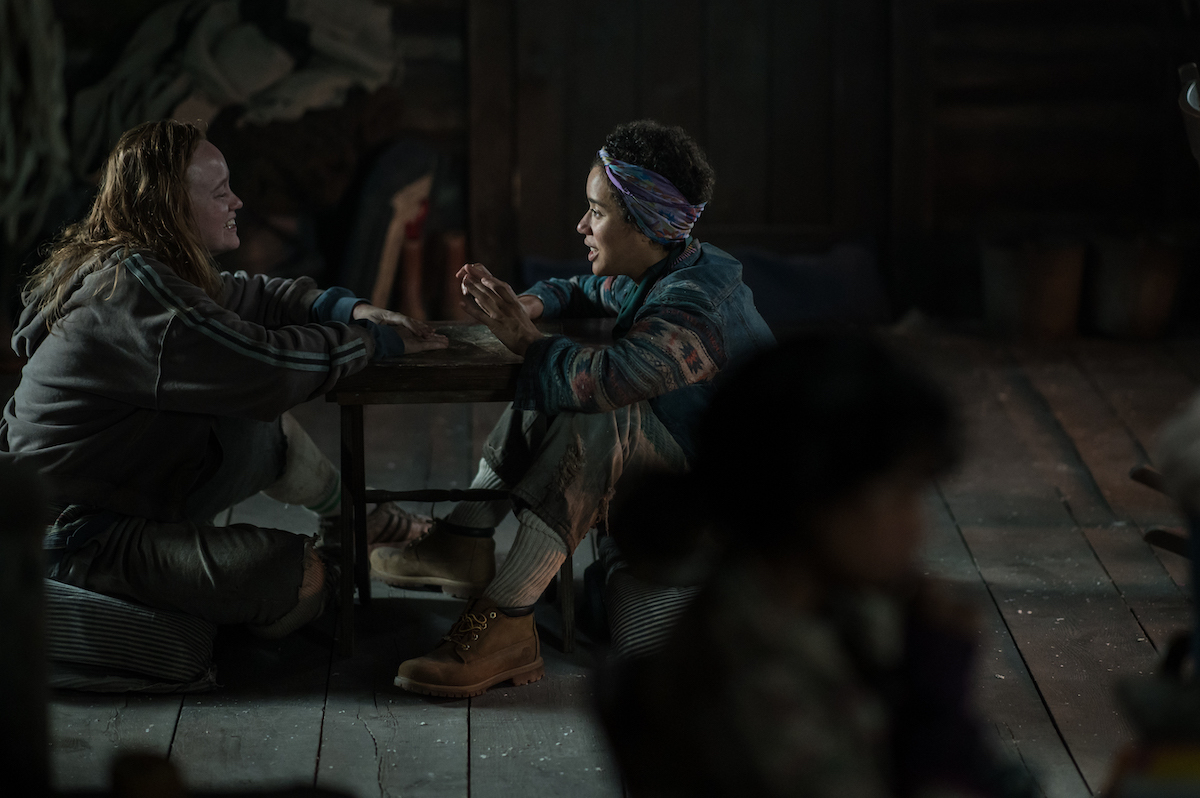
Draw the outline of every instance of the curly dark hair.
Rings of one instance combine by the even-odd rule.
[[[653,120],[639,120],[618,125],[605,139],[604,148],[611,157],[649,169],[665,177],[673,183],[692,205],[708,202],[711,198],[716,177],[704,153],[688,133],[678,126],[667,126]],[[626,205],[620,192],[610,185],[610,190],[627,223],[634,224],[634,220]],[[598,156],[593,162],[593,166],[602,165]]]

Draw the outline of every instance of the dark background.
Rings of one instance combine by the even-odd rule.
[[[1197,324],[1195,270],[1200,173],[1189,152],[1178,106],[1178,66],[1200,53],[1200,11],[1195,0],[606,0],[389,0],[403,52],[403,79],[372,97],[352,97],[347,111],[320,111],[257,140],[218,117],[209,135],[229,156],[235,187],[247,202],[246,233],[256,218],[297,217],[304,235],[276,247],[247,247],[231,264],[253,270],[312,274],[327,284],[343,279],[347,243],[375,157],[399,140],[435,154],[439,176],[429,223],[428,269],[438,270],[437,232],[465,229],[469,255],[516,281],[571,268],[585,253],[574,227],[585,206],[582,186],[594,153],[615,123],[644,116],[685,127],[707,151],[718,177],[715,197],[696,229],[697,236],[763,265],[757,281],[780,293],[770,299],[869,321],[894,320],[914,308],[948,324],[971,327],[986,315],[981,264],[989,247],[1027,248],[1051,241],[1085,248],[1091,265],[1102,240],[1151,241],[1173,253],[1181,266],[1171,330],[1189,330]],[[66,83],[69,94],[104,77],[144,15],[158,4],[149,0],[54,0],[67,43]],[[262,141],[299,141],[273,187],[261,165]],[[60,216],[64,220],[87,199],[84,186]],[[443,281],[427,280],[433,303]]]

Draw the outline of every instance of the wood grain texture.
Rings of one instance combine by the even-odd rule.
[[[892,19],[891,106],[892,128],[891,225],[894,234],[911,235],[926,231],[931,227],[933,219],[933,190],[931,169],[933,140],[932,118],[935,86],[931,81],[932,64],[930,35],[933,19],[933,0],[893,0],[891,4]]]
[[[57,791],[78,790],[107,790],[110,785],[110,767],[118,751],[134,748],[165,757],[169,754],[182,702],[181,696],[101,695],[61,691],[52,693],[49,711],[51,787]]]
[[[988,346],[969,341],[949,341],[931,351],[927,360],[959,397],[969,437],[968,455],[959,473],[942,484],[942,492],[999,611],[1090,790],[1099,790],[1108,774],[1112,755],[1133,737],[1118,715],[1110,693],[1117,677],[1147,672],[1154,667],[1155,651],[1143,629],[1072,518],[1057,489],[1029,465],[1036,460],[1016,427],[1039,424],[1038,417],[1024,417],[1020,408],[1004,409],[1013,387],[1004,385],[1003,370],[987,353]],[[1001,486],[1002,495],[1021,498],[1016,506],[979,501],[979,486],[985,483]],[[1025,439],[1038,447],[1046,444],[1044,437],[1026,432]]]
[[[222,627],[215,655],[220,688],[213,692],[185,696],[169,757],[189,785],[202,785],[207,789],[241,789],[312,784],[320,745],[326,686],[333,658],[332,649],[333,616],[326,616],[301,632],[276,641],[261,640],[239,627]]]
[[[517,229],[514,187],[516,164],[515,70],[516,56],[514,0],[469,0],[467,7],[468,92],[469,96],[468,193],[469,246],[472,260],[488,264],[498,276],[509,280],[516,273]]]
[[[1144,542],[1135,527],[1113,525],[1105,527],[1086,527],[1083,532],[1105,571],[1158,652],[1164,655],[1171,639],[1192,626],[1192,613],[1188,605],[1187,590],[1175,581],[1150,546]]]
[[[833,6],[826,2],[791,2],[775,0],[770,11],[770,98],[768,110],[770,137],[770,165],[768,171],[767,222],[779,226],[809,224],[828,229],[832,220],[832,173],[829,152],[832,146],[833,79],[832,58]]]
[[[460,602],[416,595],[377,584],[371,614],[357,636],[360,642],[354,658],[335,663],[330,675],[317,774],[317,786],[350,791],[357,795],[465,796],[468,792],[468,702],[425,698],[396,688],[392,682],[401,660],[423,654],[432,648],[457,616]]]
[[[564,164],[564,194],[557,219],[544,222],[556,225],[554,232],[560,236],[560,252],[581,259],[587,251],[575,226],[588,207],[585,186],[592,164],[607,135],[618,124],[638,119],[639,98],[646,75],[639,61],[640,43],[644,38],[657,42],[660,37],[650,35],[643,24],[629,24],[639,17],[643,4],[637,0],[607,0],[603,13],[591,14],[587,25],[570,25],[566,33],[572,43],[564,65],[574,85],[565,95],[567,137]],[[586,13],[587,4],[578,0],[569,0],[577,14]]]
[[[523,359],[509,351],[484,325],[437,323],[436,329],[450,338],[450,346],[442,350],[430,350],[370,364],[366,368],[339,381],[327,398],[340,404],[372,404],[423,403],[439,401],[493,401],[511,399],[515,392],[517,377]]]
[[[1013,761],[1021,764],[1030,772],[1047,798],[1080,798],[1090,793],[1043,703],[1042,698],[1008,629],[941,495],[935,493],[927,504],[927,538],[922,558],[928,572],[954,584],[965,599],[971,601],[979,611],[978,661],[975,670],[975,698],[985,719],[994,726],[1000,743]]]
[[[622,796],[621,780],[592,713],[594,675],[580,670],[581,660],[542,648],[546,663],[546,675],[541,681],[521,687],[501,686],[471,700],[471,777],[473,798],[511,795],[518,791],[529,795],[546,794],[569,795],[578,797]]]
[[[970,443],[962,469],[941,483],[941,500],[930,503],[925,568],[954,582],[981,608],[979,667],[975,683],[979,706],[1005,748],[1029,769],[1048,798],[1086,796],[1108,772],[1112,748],[1129,737],[1112,710],[1110,686],[1116,675],[1146,671],[1173,630],[1188,623],[1189,604],[1121,507],[1138,505],[1137,493],[1110,507],[1101,476],[1132,491],[1145,491],[1123,474],[1153,420],[1167,412],[1155,359],[1162,351],[1189,381],[1200,371],[1200,347],[1112,347],[1100,342],[1085,356],[1072,349],[1032,354],[993,342],[946,337],[904,339],[896,343],[946,383],[961,403]],[[53,695],[51,709],[54,777],[59,788],[99,790],[107,783],[107,767],[117,746],[144,745],[179,762],[189,785],[200,791],[298,782],[371,795],[492,795],[535,791],[545,794],[619,795],[621,786],[590,709],[594,647],[587,639],[570,658],[554,647],[561,623],[554,606],[543,600],[536,609],[549,673],[543,683],[517,688],[505,684],[469,702],[422,698],[400,692],[390,684],[399,661],[428,652],[459,614],[463,602],[432,593],[396,590],[377,583],[371,609],[357,619],[358,652],[350,659],[330,657],[329,619],[275,644],[223,629],[218,654],[219,692],[184,698]],[[396,405],[365,408],[367,482],[381,488],[464,486],[473,475],[484,440],[505,406],[495,405]],[[234,519],[306,532],[314,522],[306,512],[256,497],[237,507]],[[338,454],[338,407],[317,399],[293,411],[325,453]],[[498,530],[498,554],[506,552],[517,524],[510,514]],[[574,553],[576,583],[593,553],[587,542]]]
[[[1022,369],[1005,362],[997,362],[991,384],[1000,397],[1011,425],[1032,457],[1032,463],[1039,479],[1054,486],[1062,498],[1074,523],[1082,526],[1085,537],[1104,570],[1157,650],[1162,652],[1172,635],[1187,625],[1187,611],[1183,595],[1149,545],[1144,542],[1137,527],[1118,522],[1081,459],[1074,442],[1057,422],[1044,398],[1035,390]]]
[[[705,108],[706,103],[704,61],[705,20],[694,0],[658,0],[652,3],[642,3],[639,12],[638,62],[640,66],[639,117],[656,119],[664,124],[681,126],[703,145],[706,141]],[[651,36],[647,32],[670,29],[673,35],[665,37]]]
[[[887,229],[890,184],[888,128],[891,119],[886,96],[889,82],[888,8],[877,0],[840,0],[834,5],[833,66],[835,76],[833,110],[833,188],[832,195],[834,232],[840,236],[861,236]]]
[[[516,88],[516,139],[518,252],[522,255],[563,256],[562,245],[567,235],[574,231],[565,210],[572,195],[567,190],[576,184],[566,170],[567,113],[566,94],[573,85],[564,68],[570,52],[572,26],[568,24],[570,4],[556,0],[516,0]]]
[[[1151,673],[1156,665],[1155,651],[1077,529],[1010,525],[1006,526],[962,526],[963,535],[1030,670],[1080,771],[1093,791],[1099,791],[1110,773],[1114,755],[1134,738],[1131,730],[1117,710],[1112,690],[1120,677]]]
[[[464,322],[440,321],[432,323],[435,329],[450,338],[449,348],[408,354],[400,357],[372,363],[362,370],[340,380],[326,396],[327,401],[345,405],[365,405],[486,402],[509,401],[515,396],[517,381],[523,358],[511,352],[483,325]],[[538,327],[544,334],[565,334],[589,347],[610,345],[613,319],[576,319],[538,323]]]
[[[993,390],[1009,424],[1032,459],[1030,463],[1042,483],[1053,486],[1062,500],[1069,515],[1075,523],[1085,525],[1109,525],[1117,520],[1079,454],[1074,442],[1058,423],[1045,399],[1034,388],[1023,371],[1001,354],[997,356],[989,370],[989,387]]]
[[[509,280],[516,270],[516,210],[512,195],[516,152],[515,85],[516,45],[514,38],[514,2],[510,0],[469,0],[467,5],[468,93],[468,211],[470,258],[489,265],[494,274]]]
[[[1041,479],[1030,465],[1035,459],[1007,418],[1005,389],[994,385],[995,365],[981,352],[987,345],[964,339],[942,339],[917,343],[919,360],[948,389],[960,407],[965,427],[965,455],[961,467],[941,486],[959,524],[1016,524],[1070,526],[1073,522],[1062,497],[1054,485]]]
[[[403,660],[429,652],[457,617],[462,602],[438,594],[402,591],[375,581],[370,609],[359,613],[356,654],[352,659],[335,661],[330,674],[317,779],[318,786],[351,790],[357,794],[459,796],[468,792],[467,742],[468,702],[430,700],[403,691],[393,685],[396,668]],[[466,424],[470,406],[456,405],[433,406],[413,405],[369,408],[366,420],[366,473],[369,484],[395,489],[437,487],[463,487],[466,477]],[[411,511],[427,513],[430,505],[406,505]]]
[[[1077,342],[1075,349],[1078,364],[1106,399],[1124,425],[1133,435],[1152,463],[1154,448],[1162,425],[1180,412],[1196,390],[1196,385],[1175,362],[1157,349],[1111,341],[1084,341]]]
[[[737,3],[707,2],[706,69],[707,101],[706,138],[708,158],[720,181],[720,199],[705,211],[706,220],[714,225],[760,222],[766,218],[767,203],[763,187],[768,186],[771,145],[769,138],[769,87],[771,0],[747,0]]]
[[[1143,528],[1156,523],[1173,523],[1177,516],[1171,502],[1161,495],[1129,479],[1128,470],[1145,459],[1144,449],[1116,414],[1111,405],[1064,350],[1046,347],[1037,350],[1019,349],[1017,355],[1032,384],[1046,400],[1058,421],[1071,438],[1109,505],[1119,520],[1135,523]]]

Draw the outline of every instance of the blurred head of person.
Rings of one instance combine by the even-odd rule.
[[[723,380],[696,432],[697,455],[691,473],[646,478],[615,511],[614,535],[630,559],[660,573],[669,572],[672,561],[684,561],[699,548],[707,551],[706,569],[717,563],[752,560],[779,569],[799,563],[821,586],[888,587],[903,581],[914,570],[923,528],[922,507],[933,478],[956,462],[959,430],[950,401],[930,379],[870,336],[822,333],[790,338],[739,366]]]

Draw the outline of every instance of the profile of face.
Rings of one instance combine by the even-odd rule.
[[[627,275],[638,281],[649,268],[663,258],[665,249],[654,243],[633,224],[626,221],[623,212],[613,199],[609,180],[602,166],[594,166],[589,174],[586,183],[587,210],[577,225],[577,232],[584,236],[584,243],[589,249],[588,257],[593,274],[603,276]]]
[[[203,139],[197,147],[187,168],[186,182],[192,209],[193,218],[202,243],[213,256],[236,249],[240,244],[237,231],[236,212],[244,203],[231,191],[228,165],[219,149],[209,141]]]
[[[923,502],[930,483],[927,472],[911,463],[905,463],[867,482],[853,493],[817,515],[813,527],[819,534],[818,550],[825,570],[835,581],[853,586],[886,588],[895,585],[913,573],[923,535],[924,521]]]

